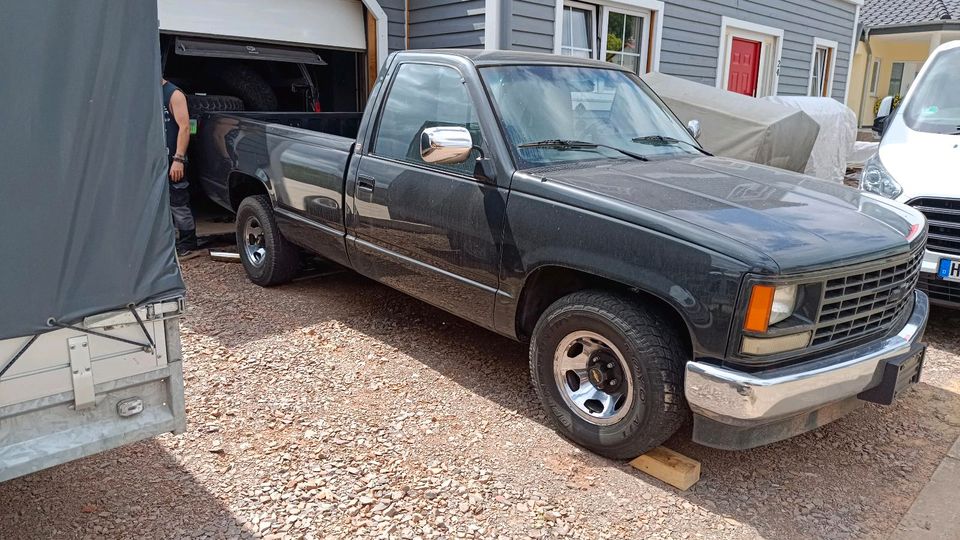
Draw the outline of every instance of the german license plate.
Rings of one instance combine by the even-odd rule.
[[[938,269],[938,275],[940,279],[951,281],[960,281],[960,260],[941,258]]]

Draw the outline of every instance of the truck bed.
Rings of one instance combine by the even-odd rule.
[[[286,238],[340,262],[347,262],[343,238],[345,231],[343,214],[345,174],[363,113],[245,113],[210,113],[201,119],[199,132],[195,140],[199,147],[200,160],[194,171],[207,195],[224,208],[235,211],[244,197],[268,192],[273,198],[278,223]],[[325,233],[317,236],[314,231]]]

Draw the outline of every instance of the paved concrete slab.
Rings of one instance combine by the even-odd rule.
[[[892,535],[890,540],[960,540],[960,499],[957,495],[960,484],[960,439],[958,439],[934,473],[929,482],[923,489]]]

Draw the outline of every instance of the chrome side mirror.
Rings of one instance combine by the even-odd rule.
[[[690,120],[687,124],[686,129],[694,139],[699,139],[701,132],[701,124],[699,120],[693,119],[695,120]]]
[[[420,142],[420,155],[424,162],[432,164],[456,164],[463,163],[469,156],[474,146],[471,135],[466,128],[458,126],[439,126],[426,128],[422,132]]]

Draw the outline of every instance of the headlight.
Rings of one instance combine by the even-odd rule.
[[[753,285],[751,292],[744,324],[744,329],[752,332],[765,333],[769,326],[787,319],[793,314],[797,303],[797,285],[791,285],[775,286],[774,285]]]
[[[796,307],[797,299],[797,286],[794,285],[776,287],[774,295],[768,324],[773,325],[790,317],[793,313]]]
[[[878,194],[891,199],[895,199],[903,192],[902,188],[884,167],[878,155],[875,155],[867,161],[861,175],[860,186],[862,190]]]

